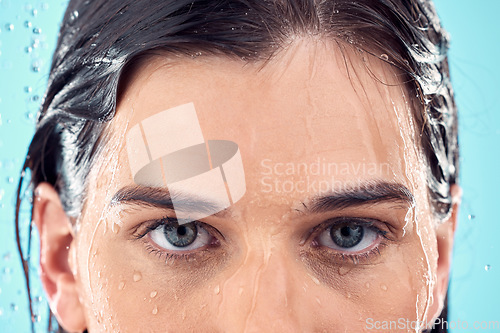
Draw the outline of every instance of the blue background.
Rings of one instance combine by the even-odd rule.
[[[500,1],[492,0],[475,1],[439,0],[435,2],[443,24],[451,36],[450,62],[452,79],[460,114],[459,119],[461,154],[461,183],[464,193],[455,245],[450,296],[450,324],[467,323],[472,326],[475,321],[500,321],[500,289],[497,284],[500,280],[500,219],[496,209],[500,207],[498,191],[500,187],[500,178],[497,173],[500,169],[500,68],[497,63],[500,56]],[[67,1],[58,0],[34,1],[0,0],[0,332],[28,332],[30,325],[23,275],[14,239],[14,213],[15,191],[22,162],[34,128],[34,120],[43,95],[59,26]],[[34,280],[33,291],[37,330],[44,331],[47,318],[46,304],[40,284]],[[28,204],[23,209],[22,221],[25,226],[29,223]],[[451,332],[466,332],[463,325]],[[36,258],[31,271],[37,274]]]

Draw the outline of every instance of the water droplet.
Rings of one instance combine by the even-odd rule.
[[[485,271],[490,271],[491,267],[491,265],[487,264],[489,265],[485,265]]]
[[[3,256],[3,260],[6,261],[10,260],[11,256],[11,253],[9,252],[5,253]],[[0,192],[0,200],[2,196],[3,195],[2,193],[3,189],[1,189]]]
[[[339,275],[343,276],[350,272],[351,270],[351,268],[343,266],[340,266],[338,269],[338,271]]]
[[[113,233],[118,234],[120,230],[120,226],[116,223],[113,223],[111,227]]]
[[[321,302],[319,298],[317,296],[316,298],[316,302],[320,305],[321,305]]]
[[[36,9],[32,9],[31,13],[33,17],[36,17],[38,13],[38,10]]]
[[[123,281],[121,281],[118,286],[119,291],[120,290],[123,290],[125,286],[125,282]]]
[[[31,53],[32,51],[32,47],[31,46],[27,46],[25,49],[26,54],[27,53]]]
[[[75,11],[72,12],[70,16],[70,23],[74,23],[78,17],[79,16],[79,12],[75,10]]]
[[[18,309],[19,309],[17,304],[13,303],[11,303],[10,306],[11,310],[14,311],[18,311]]]
[[[27,19],[24,23],[24,25],[26,28],[30,28],[32,25],[33,24],[29,21]]]
[[[25,92],[28,93],[32,92],[32,87],[28,86],[25,86],[24,89]]]
[[[242,288],[241,286],[238,291],[238,294],[241,296],[243,294],[244,290],[243,286]]]
[[[155,305],[152,311],[152,314],[155,315],[158,313],[158,307]]]
[[[388,289],[387,285],[383,284],[381,284],[380,287],[383,291],[387,291]]]
[[[37,66],[33,65],[32,68],[31,68],[33,72],[39,72],[40,70],[41,69]]]
[[[469,214],[468,217],[469,220],[473,220],[477,217],[475,215],[471,214]]]
[[[11,31],[14,30],[14,25],[11,23],[7,23],[6,25],[5,23],[5,28],[7,31]]]
[[[214,289],[214,292],[217,296],[220,292],[220,287],[218,284]]]
[[[386,54],[381,54],[380,56],[380,60],[381,59],[385,61],[388,61],[389,59],[388,55]]]
[[[14,178],[12,177],[8,177],[7,180],[8,183],[12,184],[14,182]]]
[[[152,291],[150,294],[150,298],[153,298],[157,296],[157,291]]]
[[[31,101],[35,102],[39,100],[39,96],[38,95],[34,95],[31,97]]]
[[[41,34],[41,32],[42,32],[40,28],[33,28],[33,33],[36,34]]]
[[[370,288],[370,283],[368,282],[366,282],[365,286],[367,289]]]
[[[142,274],[139,272],[134,272],[133,277],[134,282],[137,282],[141,280],[142,278]]]
[[[312,280],[316,285],[320,285],[320,281],[315,277],[314,276],[310,276],[310,277]]]

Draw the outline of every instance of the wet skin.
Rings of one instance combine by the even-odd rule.
[[[369,323],[404,319],[413,322],[431,318],[439,313],[447,281],[447,263],[439,260],[439,252],[448,250],[449,227],[442,238],[428,203],[424,164],[420,161],[406,92],[398,75],[388,64],[368,56],[363,57],[334,43],[305,39],[296,41],[265,64],[203,56],[193,59],[158,57],[144,60],[128,73],[115,116],[107,129],[106,146],[89,177],[87,201],[69,250],[69,262],[83,315],[78,322],[93,332],[163,332],[167,331],[240,332],[282,331],[293,332],[357,332],[368,331]],[[116,193],[135,186],[130,170],[124,139],[129,128],[154,114],[193,101],[205,139],[231,140],[237,143],[241,152],[247,189],[243,198],[221,213],[203,219],[182,232],[193,230],[198,235],[188,247],[173,247],[165,237],[168,233],[164,224],[175,226],[175,212],[167,207],[151,204],[152,198],[169,198],[164,188],[142,193],[142,199],[117,200]],[[314,163],[320,163],[324,168],[317,172]]]

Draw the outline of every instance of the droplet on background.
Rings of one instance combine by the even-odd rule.
[[[31,13],[33,17],[36,17],[38,13],[38,10],[37,9],[33,9]]]
[[[485,265],[485,271],[490,271],[491,267],[491,265],[487,264],[489,265]]]
[[[125,282],[123,281],[121,281],[118,286],[119,291],[120,290],[123,290],[125,286]]]
[[[152,298],[156,297],[157,293],[157,291],[152,291],[150,294],[150,298]]]
[[[36,34],[41,34],[41,32],[42,32],[40,28],[33,28],[33,33]]]
[[[469,214],[468,217],[469,220],[474,220],[476,216],[472,214]]]
[[[7,23],[6,25],[5,23],[5,28],[7,31],[11,31],[14,30],[14,25],[11,23]]]
[[[158,313],[158,308],[159,307],[155,306],[152,311],[152,314],[155,315]]]
[[[25,92],[28,93],[32,92],[32,87],[28,86],[25,86],[24,89]]]
[[[30,28],[32,25],[33,24],[29,21],[27,19],[24,23],[24,25],[26,28]]]
[[[389,58],[387,54],[381,54],[380,58],[385,61],[388,61]]]

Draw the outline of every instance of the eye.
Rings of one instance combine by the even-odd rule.
[[[352,253],[361,252],[375,246],[382,231],[377,229],[368,223],[358,222],[354,221],[352,222],[345,222],[332,224],[324,230],[318,235],[317,240],[318,245],[328,247],[341,252],[348,253]]]
[[[149,234],[150,239],[159,247],[168,251],[188,251],[204,247],[209,245],[214,241],[214,237],[202,226],[197,222],[192,222],[180,225],[176,222],[168,222],[158,226],[150,231]]]

